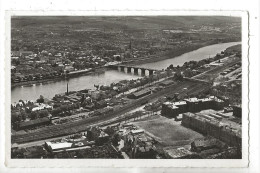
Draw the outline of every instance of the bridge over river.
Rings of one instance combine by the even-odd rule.
[[[107,67],[113,69],[118,69],[116,70],[121,71],[127,73],[131,73],[137,75],[143,75],[141,76],[145,75],[147,76],[152,75],[157,71],[159,70],[155,69],[149,68],[144,67],[132,66],[121,64],[116,64],[112,65],[107,65]]]

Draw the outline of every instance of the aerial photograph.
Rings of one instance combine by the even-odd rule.
[[[242,159],[242,31],[241,17],[223,16],[146,16],[11,16],[11,54],[10,77],[11,103],[10,107],[11,131],[11,146],[10,151],[11,159]]]

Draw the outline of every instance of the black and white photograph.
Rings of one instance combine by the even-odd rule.
[[[55,0],[19,2],[15,0],[6,1],[0,0],[0,151],[0,172],[109,172],[215,172],[259,172],[260,167],[257,161],[260,157],[259,153],[259,97],[259,64],[259,17],[253,4],[246,2],[240,3],[233,0],[220,0],[209,3],[203,0],[175,2],[139,2],[135,0],[124,2],[113,0],[107,2],[99,1],[67,0],[63,2]]]
[[[243,112],[242,96],[243,68],[243,59],[242,44],[242,19],[238,16],[157,16],[11,16],[11,60],[10,77],[11,103],[10,107],[11,125],[11,159],[242,159],[242,127],[246,122],[242,122]]]

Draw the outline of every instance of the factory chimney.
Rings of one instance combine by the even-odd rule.
[[[67,85],[67,90],[66,95],[68,95],[68,82]]]

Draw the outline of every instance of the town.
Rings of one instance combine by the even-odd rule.
[[[46,98],[42,95],[35,101],[21,100],[11,105],[12,137],[11,135],[12,147],[11,158],[107,158],[130,159],[218,159],[238,159],[242,157],[241,151],[242,139],[241,125],[242,111],[241,104],[242,82],[241,43],[220,52],[213,57],[197,61],[187,61],[181,66],[175,66],[171,64],[165,69],[160,70],[152,69],[145,70],[138,79],[124,80],[108,85],[95,85],[95,89],[87,89],[71,92],[69,82],[65,93],[57,93],[53,98]],[[88,68],[104,67],[106,63],[108,68],[115,68],[124,73],[135,73],[134,66],[139,73],[139,68],[133,64],[117,58],[122,56],[112,56],[116,59],[107,60],[102,58],[89,57],[96,65]],[[14,83],[26,82],[30,80],[39,80],[46,79],[41,75],[28,77],[14,78]],[[59,72],[53,73],[52,77],[70,73]],[[19,57],[28,58],[21,53]],[[127,49],[131,49],[131,42]],[[52,66],[51,70],[57,68]],[[13,70],[17,70],[18,65]]]
[[[178,22],[182,20],[188,20],[188,17],[178,18],[174,21],[171,17],[165,17],[160,19],[149,17],[103,17],[99,18],[79,17],[53,17],[45,18],[30,17],[26,18],[13,18],[11,33],[12,34],[11,45],[11,86],[30,86],[34,84],[44,83],[96,72],[102,73],[105,64],[121,62],[133,64],[137,64],[157,61],[180,55],[187,52],[192,51],[205,46],[220,43],[240,41],[240,21],[236,19],[229,20],[217,19],[217,23],[202,24],[200,17],[194,19],[189,26]],[[68,25],[71,21],[74,25]],[[33,21],[35,25],[30,25]],[[223,26],[222,22],[226,23]]]

